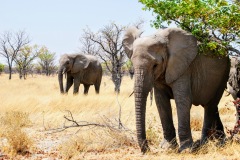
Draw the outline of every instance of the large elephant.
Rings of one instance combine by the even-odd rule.
[[[225,138],[224,129],[218,111],[218,104],[221,98],[227,83],[229,71],[229,57],[215,57],[198,54],[197,41],[195,37],[183,30],[176,28],[169,28],[160,30],[152,36],[141,37],[138,28],[132,27],[127,29],[123,39],[123,43],[125,51],[132,62],[134,67],[135,79],[134,89],[135,101],[136,126],[138,143],[142,152],[146,152],[149,148],[146,138],[145,123],[146,101],[149,92],[154,88],[155,99],[163,129],[164,138],[170,148],[177,148],[176,133],[173,121],[170,99],[175,99],[178,121],[178,134],[180,143],[179,152],[187,148],[194,149],[194,144],[199,144],[193,142],[190,125],[190,111],[192,104],[197,105],[202,105],[204,108],[204,121],[200,143],[205,143],[207,139],[213,131],[217,131],[214,135],[219,138]]]
[[[78,54],[65,54],[61,56],[60,60],[60,64],[58,72],[58,77],[60,89],[61,94],[62,93],[67,93],[70,87],[74,84],[74,88],[73,92],[74,94],[78,93],[79,88],[80,84],[84,84],[84,94],[88,94],[88,92],[90,85],[94,85],[96,93],[99,93],[102,76],[102,69],[101,65],[95,56],[90,55]],[[66,74],[67,77],[65,90],[64,91],[63,84],[63,74]]]

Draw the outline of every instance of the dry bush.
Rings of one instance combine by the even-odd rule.
[[[229,107],[223,107],[219,108],[219,114],[224,115],[229,114],[234,115],[235,112],[234,107],[234,105],[231,110]]]
[[[7,142],[3,147],[3,151],[9,155],[12,156],[14,156],[18,154],[25,154],[30,152],[34,147],[33,148],[34,145],[33,140],[23,131],[23,127],[29,126],[31,123],[31,121],[29,119],[28,114],[25,113],[12,111],[13,112],[8,112],[0,118],[1,120],[0,127],[1,125],[2,130],[0,131],[0,135],[1,137],[6,139],[8,141]]]
[[[96,129],[81,133],[81,136],[75,136],[60,145],[59,148],[60,153],[64,160],[65,159],[71,159],[77,156],[82,153],[91,152],[97,152],[95,153],[104,152],[110,152],[113,150],[126,147],[137,147],[137,144],[133,137],[125,131],[114,130],[109,128],[98,129],[94,128]]]
[[[155,125],[159,123],[156,122],[156,117],[154,117],[152,121],[148,121],[148,126],[146,130],[146,135],[148,142],[150,145],[159,146],[160,142],[161,131],[160,127],[158,127]]]
[[[31,123],[31,122],[29,118],[29,114],[27,113],[15,111],[9,111],[11,112],[7,112],[0,118],[1,122],[0,121],[1,125],[15,127],[26,127],[32,124]]]
[[[135,134],[133,135],[128,135],[126,131],[122,131],[109,129],[107,129],[105,130],[106,136],[106,138],[109,138],[110,142],[111,142],[109,147],[117,148],[122,147],[127,147],[125,146],[129,147],[130,145],[130,147],[138,145],[137,144],[135,140],[134,140],[132,136],[135,136]]]
[[[201,131],[203,124],[203,120],[201,116],[197,115],[191,117],[190,125],[192,130],[195,131]]]
[[[3,151],[9,155],[11,156],[15,156],[15,155],[19,154],[23,155],[31,152],[34,147],[32,146],[34,145],[33,141],[26,133],[22,131],[22,129],[18,127],[19,128],[10,128],[6,129],[4,134],[3,135],[7,140],[7,144],[3,147]]]
[[[60,145],[59,148],[60,153],[62,157],[62,158],[67,160],[72,159],[72,158],[77,156],[79,154],[85,150],[86,146],[86,145],[83,138],[81,137],[75,137],[71,138],[65,142]]]

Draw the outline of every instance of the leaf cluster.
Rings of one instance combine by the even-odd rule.
[[[199,52],[202,53],[207,54],[209,50],[213,53],[220,56],[224,56],[229,50],[231,42],[235,42],[238,37],[239,39],[240,31],[240,8],[237,1],[232,3],[226,0],[140,0],[138,1],[145,5],[144,10],[151,10],[156,16],[154,21],[152,21],[152,25],[156,28],[163,28],[165,23],[169,24],[174,23],[179,27],[183,29],[192,33],[197,39],[199,43]]]
[[[4,64],[1,64],[0,62],[0,73],[3,72],[4,68]]]

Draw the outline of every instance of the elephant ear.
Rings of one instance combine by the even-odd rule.
[[[72,73],[76,73],[82,70],[87,68],[89,66],[90,62],[89,60],[85,55],[81,54],[76,54],[74,58],[73,56],[73,66],[71,72]]]
[[[127,54],[128,58],[130,59],[132,55],[133,51],[133,43],[135,40],[135,39],[139,38],[142,33],[143,32],[139,32],[141,31],[135,27],[129,27],[126,31],[124,36],[123,39],[122,43],[126,54]]]
[[[167,46],[168,52],[168,57],[169,55],[166,71],[165,77],[167,84],[169,84],[173,82],[181,76],[187,70],[189,66],[195,58],[197,54],[197,41],[195,37],[191,34],[183,30],[176,28],[172,28],[174,29],[166,29],[168,34],[167,36],[168,38],[168,42]]]

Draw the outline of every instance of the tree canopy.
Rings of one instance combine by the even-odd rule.
[[[138,1],[145,5],[144,10],[151,10],[156,16],[152,23],[155,28],[161,28],[165,27],[164,24],[168,24],[175,23],[179,27],[183,29],[192,33],[197,39],[199,43],[199,53],[206,53],[210,50],[216,55],[221,56],[225,56],[229,51],[239,55],[240,53],[238,46],[236,46],[240,44],[239,40],[240,30],[240,12],[239,1],[234,1],[232,2],[224,0],[140,0]]]
[[[16,64],[18,72],[19,72],[19,78],[21,79],[23,76],[25,80],[26,78],[27,70],[31,68],[32,66],[33,60],[37,58],[40,53],[41,49],[42,50],[39,46],[35,45],[31,46],[30,45],[26,45],[20,49],[18,54],[16,56],[14,60]]]
[[[56,69],[56,66],[54,64],[55,57],[55,53],[54,52],[50,52],[48,48],[44,46],[39,50],[39,56],[38,54],[39,59],[38,63],[39,63],[46,75],[48,76],[53,73]]]

